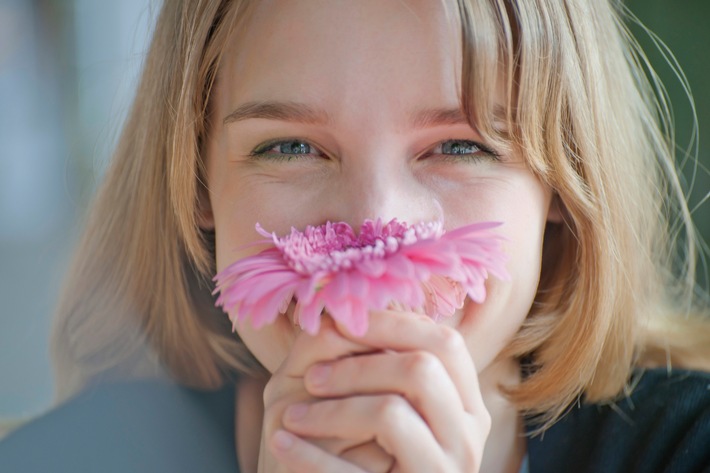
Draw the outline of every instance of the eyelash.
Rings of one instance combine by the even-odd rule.
[[[264,158],[275,161],[290,161],[301,158],[315,155],[319,157],[324,155],[316,146],[312,145],[309,141],[296,138],[290,139],[281,139],[271,140],[261,144],[256,147],[249,153],[249,157],[257,159]],[[491,159],[499,161],[502,156],[490,148],[476,141],[465,139],[448,139],[438,143],[420,156],[426,158],[436,155],[444,156],[446,160],[457,161],[478,161],[482,159]],[[448,143],[459,143],[466,147],[477,148],[473,153],[456,153],[452,154],[434,153],[433,150],[441,148]],[[312,151],[309,153],[293,154],[270,151],[277,146],[282,146],[288,144],[299,144],[308,146]],[[479,152],[485,156],[478,155]]]

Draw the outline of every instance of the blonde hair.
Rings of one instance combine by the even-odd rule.
[[[57,375],[57,397],[61,401],[95,379],[162,375],[164,370],[186,385],[209,388],[219,386],[233,370],[252,373],[259,370],[258,363],[232,334],[230,325],[210,301],[210,276],[214,268],[210,235],[198,229],[197,210],[203,195],[204,169],[198,153],[206,131],[206,108],[220,55],[243,10],[239,1],[166,1],[159,16],[138,90],[107,174],[93,205],[61,298],[53,336],[53,358]]]
[[[529,375],[519,388],[508,390],[518,405],[551,421],[582,393],[589,402],[610,400],[624,391],[634,367],[670,360],[689,367],[710,367],[710,320],[693,312],[694,230],[674,165],[673,143],[668,137],[669,118],[656,99],[644,71],[644,56],[622,22],[623,12],[620,2],[541,0],[509,2],[499,1],[458,3],[465,27],[463,104],[474,124],[490,142],[519,148],[538,177],[553,189],[564,216],[564,224],[548,226],[543,253],[543,269],[534,308],[506,354],[530,359]],[[496,111],[488,93],[501,77],[508,97],[506,110]],[[683,226],[687,240],[674,242],[669,235],[675,217]],[[496,115],[502,115],[510,131],[503,137],[494,126]],[[673,272],[679,246],[685,254],[685,267]]]
[[[538,177],[555,191],[565,222],[547,226],[541,282],[530,316],[506,352],[530,363],[524,383],[507,391],[520,408],[552,421],[583,392],[589,401],[609,400],[623,393],[634,367],[669,360],[693,367],[710,366],[710,324],[689,305],[692,280],[674,276],[675,242],[669,235],[675,214],[685,226],[686,275],[694,273],[692,226],[673,163],[673,153],[654,94],[643,71],[640,56],[620,17],[621,5],[601,1],[533,0],[458,0],[463,39],[462,104],[472,123],[494,146],[519,148]],[[247,1],[178,0],[164,3],[136,98],[114,157],[113,164],[97,197],[60,305],[53,339],[60,399],[98,377],[154,376],[164,369],[183,384],[208,388],[219,386],[229,376],[264,372],[211,302],[209,279],[215,270],[212,235],[200,229],[198,214],[206,199],[201,145],[207,132],[208,104],[221,54],[233,29],[246,17]],[[501,79],[506,86],[507,105],[499,111],[489,99]],[[494,118],[508,122],[508,133],[502,134],[493,127]]]

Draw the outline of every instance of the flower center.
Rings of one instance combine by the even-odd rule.
[[[356,263],[376,259],[384,259],[389,255],[397,252],[400,248],[428,238],[437,238],[443,234],[442,224],[438,222],[422,222],[411,226],[396,219],[384,224],[380,221],[367,220],[363,223],[358,236],[347,223],[329,223],[316,227],[309,226],[301,233],[294,229],[290,234],[280,238],[274,237],[274,242],[291,268],[302,274],[328,273],[351,269]]]

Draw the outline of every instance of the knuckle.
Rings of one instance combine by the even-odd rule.
[[[316,337],[316,341],[320,346],[321,350],[325,353],[334,353],[339,350],[343,343],[342,337],[338,332],[336,328],[331,324],[322,326]]]
[[[456,330],[448,326],[438,325],[438,345],[446,355],[457,355],[463,352],[467,352],[466,344],[462,335]]]
[[[441,369],[441,363],[437,357],[429,352],[422,351],[418,351],[407,354],[406,369],[407,375],[415,379],[418,383],[426,385],[428,381],[439,374]]]
[[[278,428],[282,425],[281,416],[282,418],[281,409],[271,408],[267,408],[264,412],[262,424],[267,433],[272,433]]]
[[[446,453],[448,460],[456,466],[452,467],[450,471],[479,471],[483,456],[485,441],[487,435],[481,436],[480,433],[470,431],[464,437],[458,447],[451,450]]]
[[[331,323],[324,323],[321,327],[319,331],[315,336],[321,339],[324,343],[329,344],[334,344],[339,337],[337,330]]]
[[[268,406],[272,404],[281,397],[282,389],[277,376],[272,376],[266,384],[264,388],[262,396],[263,400],[264,406]]]
[[[472,471],[480,466],[481,460],[480,455],[477,455],[473,448],[467,448],[461,453],[459,463],[466,468],[466,471]]]
[[[483,410],[481,413],[477,414],[481,428],[486,437],[490,431],[492,426],[492,418],[490,414],[487,410]]]
[[[396,425],[405,413],[406,409],[406,401],[398,395],[384,395],[379,398],[375,407],[375,412],[376,416],[386,422],[386,425]]]

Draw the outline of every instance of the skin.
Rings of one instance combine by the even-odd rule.
[[[488,280],[489,296],[484,304],[467,303],[463,310],[437,324],[422,315],[386,311],[372,313],[368,333],[357,340],[324,318],[322,330],[314,337],[303,333],[286,317],[257,331],[247,324],[237,326],[238,334],[272,375],[265,383],[256,380],[241,382],[237,404],[237,452],[244,471],[455,471],[517,472],[525,449],[521,421],[514,407],[499,392],[498,385],[519,382],[518,362],[498,356],[520,327],[531,306],[538,285],[544,226],[557,217],[550,210],[551,192],[529,171],[522,156],[510,150],[494,155],[471,144],[483,140],[464,120],[456,120],[460,58],[458,29],[437,2],[418,0],[302,1],[268,0],[257,3],[247,24],[231,40],[223,60],[211,104],[213,112],[206,152],[210,205],[203,220],[216,231],[217,270],[259,249],[243,247],[261,237],[253,230],[256,223],[277,233],[331,221],[346,221],[356,228],[366,218],[398,219],[410,222],[441,219],[447,229],[478,221],[501,221],[500,233],[506,237],[511,281]],[[448,110],[448,120],[420,120],[430,111]],[[290,103],[259,110],[249,103]],[[456,146],[465,148],[467,155],[451,155]],[[252,441],[261,430],[261,441]]]

